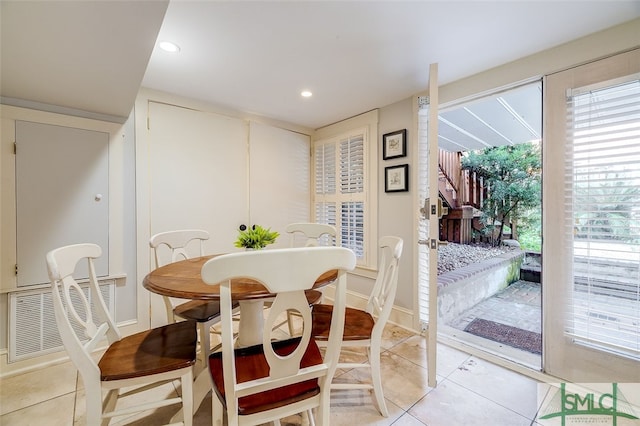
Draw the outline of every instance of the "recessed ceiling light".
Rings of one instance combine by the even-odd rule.
[[[176,53],[180,51],[180,47],[174,43],[166,41],[163,41],[159,43],[159,47],[163,50],[167,52],[174,53]]]
[[[301,95],[302,97],[306,97],[307,98],[312,96],[312,92],[307,90],[303,91],[302,90]]]

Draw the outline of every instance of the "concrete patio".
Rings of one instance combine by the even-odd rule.
[[[541,284],[533,282],[520,280],[510,285],[500,292],[469,309],[447,325],[462,331],[474,318],[480,318],[508,325],[525,330],[541,333]]]

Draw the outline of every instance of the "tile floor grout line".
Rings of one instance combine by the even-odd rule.
[[[530,418],[512,409],[512,408],[481,394],[474,390],[456,381],[450,379],[446,379],[450,382],[464,389],[469,392],[470,392],[483,399],[491,402],[527,420],[535,421],[535,417],[537,414],[538,410],[537,408],[534,417],[534,419],[530,419]]]

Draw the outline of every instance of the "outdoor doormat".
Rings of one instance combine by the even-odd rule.
[[[501,343],[536,354],[541,354],[541,334],[480,318],[476,318],[465,327],[464,331],[496,342]]]

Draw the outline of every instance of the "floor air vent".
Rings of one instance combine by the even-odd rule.
[[[58,331],[53,310],[51,289],[37,289],[10,293],[9,298],[9,362],[14,362],[58,351],[64,350]],[[100,289],[110,314],[114,317],[115,280],[99,280]],[[81,285],[88,298],[88,284]],[[79,340],[86,340],[83,335],[78,334]]]

